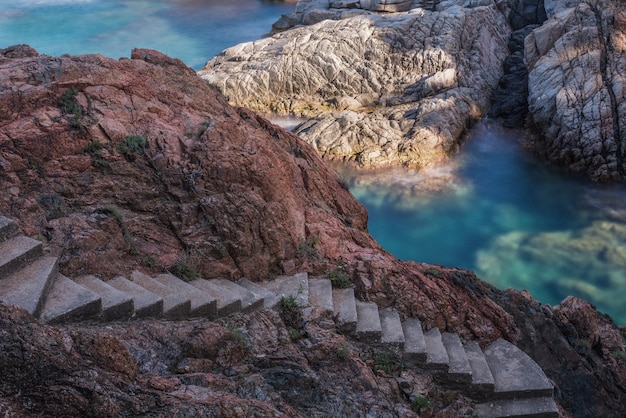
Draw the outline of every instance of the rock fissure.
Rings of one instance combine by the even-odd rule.
[[[615,143],[615,156],[617,165],[616,169],[622,177],[626,175],[624,164],[624,150],[622,142],[618,104],[611,80],[610,73],[610,66],[608,62],[608,57],[614,55],[611,33],[604,26],[602,17],[602,13],[599,9],[597,4],[593,4],[586,3],[591,7],[595,14],[598,31],[602,40],[604,40],[604,46],[600,51],[600,71],[603,85],[609,95],[612,120],[613,135]]]

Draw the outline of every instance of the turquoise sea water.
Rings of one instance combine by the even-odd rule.
[[[455,162],[448,166],[422,174],[399,169],[383,170],[367,173],[355,173],[344,167],[343,174],[351,185],[350,190],[369,210],[369,230],[380,244],[399,258],[473,270],[484,280],[502,289],[510,287],[527,290],[543,303],[556,304],[569,295],[580,296],[592,302],[603,312],[608,313],[619,323],[626,324],[626,188],[620,185],[604,186],[590,183],[543,164],[519,144],[524,138],[524,132],[507,130],[486,119],[474,127]]]
[[[501,288],[511,287],[529,290],[535,298],[554,305],[570,294],[584,297],[622,324],[626,324],[626,187],[593,185],[542,164],[517,144],[523,133],[505,130],[487,121],[476,126],[453,164],[423,174],[399,169],[353,174],[346,167],[342,169],[354,195],[364,203],[370,214],[369,231],[384,247],[400,258],[472,269],[483,279]],[[128,57],[133,47],[155,48],[180,59],[199,70],[207,60],[229,46],[262,37],[281,14],[293,10],[294,5],[255,0],[17,0],[0,2],[0,48],[24,42],[49,55],[98,53],[115,58]]]
[[[258,39],[266,34],[281,14],[292,11],[295,5],[286,3],[255,0],[16,0],[0,2],[0,47],[23,43],[29,44],[41,53],[50,55],[98,53],[114,58],[128,57],[134,47],[157,49],[171,56],[182,59],[186,64],[197,70],[201,69],[206,61],[227,47],[246,41]]]

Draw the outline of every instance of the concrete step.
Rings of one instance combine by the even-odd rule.
[[[554,418],[559,417],[559,410],[554,400],[550,397],[540,397],[536,398],[513,400],[499,400],[475,405],[474,413],[481,418],[521,417],[546,418]]]
[[[356,331],[357,320],[356,299],[354,295],[354,289],[350,288],[343,289],[332,289],[332,293],[334,312],[336,319],[336,327],[339,332],[350,334]]]
[[[399,314],[396,310],[390,308],[387,308],[379,310],[379,314],[381,326],[381,343],[392,348],[400,350],[404,348],[405,342],[405,338]]]
[[[402,323],[403,333],[405,338],[404,353],[404,359],[408,364],[415,365],[424,365],[427,360],[426,344],[421,323],[418,318],[409,318]]]
[[[221,278],[216,279],[211,279],[210,282],[228,290],[239,299],[241,300],[241,309],[243,313],[249,313],[264,307],[264,299],[254,293],[232,281]]]
[[[3,216],[0,216],[0,242],[3,242],[19,234],[20,230],[17,224],[12,220]]]
[[[553,396],[553,386],[540,367],[525,353],[514,345],[502,339],[498,339],[484,350],[485,357],[495,381],[493,399],[518,399]]]
[[[261,283],[262,286],[276,295],[277,303],[284,297],[294,297],[298,305],[301,307],[307,306],[309,302],[309,296],[308,273],[304,272],[305,273],[299,273],[293,276],[281,276],[269,281]],[[274,302],[272,299],[272,305]]]
[[[42,256],[43,254],[41,241],[36,240],[22,235],[18,235],[1,242],[0,243],[0,280],[17,270],[25,266],[30,262]]]
[[[438,376],[438,380],[449,386],[452,386],[456,388],[464,388],[470,385],[472,380],[472,370],[464,348],[459,336],[457,334],[444,332],[441,336],[442,341],[448,355],[449,363],[448,372]]]
[[[202,317],[212,319],[217,319],[217,306],[216,299],[209,294],[171,274],[159,274],[154,279],[166,286],[170,288],[173,293],[179,296],[184,295],[189,298],[191,303],[190,312],[190,317]]]
[[[373,343],[379,343],[381,339],[382,329],[378,308],[376,304],[371,302],[365,302],[357,300],[356,303],[357,317],[356,334],[356,338],[364,342]]]
[[[164,301],[161,297],[122,276],[118,276],[106,282],[111,286],[125,293],[132,298],[134,306],[134,312],[133,317],[137,318],[160,317],[163,312],[163,307]]]
[[[74,279],[75,282],[89,289],[99,295],[102,302],[101,317],[104,321],[125,320],[130,319],[134,312],[134,306],[132,297],[124,292],[117,289],[93,275],[84,275]]]
[[[330,279],[320,278],[308,278],[309,301],[309,305],[319,307],[329,312],[333,312],[333,298],[332,285]]]
[[[55,257],[41,257],[25,267],[12,273],[0,281],[0,300],[8,304],[20,306],[36,317],[40,314],[58,271],[58,259]]]
[[[242,278],[236,283],[250,291],[258,297],[256,298],[262,298],[264,301],[264,307],[267,309],[273,309],[277,307],[280,299],[275,293],[269,290],[257,283],[251,282],[249,279]]]
[[[464,348],[472,371],[472,381],[470,386],[468,392],[474,399],[487,399],[489,394],[493,393],[495,383],[494,379],[483,352],[477,342],[473,341],[465,344]]]
[[[242,310],[242,300],[227,289],[220,286],[208,280],[203,279],[199,279],[196,279],[190,282],[191,285],[199,289],[214,298],[216,302],[217,316],[220,317],[224,317],[231,314],[239,312]]]
[[[40,320],[45,323],[56,324],[65,322],[86,320],[95,318],[101,313],[101,299],[99,295],[92,291],[82,286],[63,275],[57,274],[40,315]]]
[[[131,274],[130,280],[160,297],[163,299],[163,317],[170,319],[181,319],[186,318],[190,315],[191,305],[190,299],[186,294],[180,295],[175,294],[169,287],[152,278],[145,274],[135,270]]]
[[[427,359],[425,366],[426,369],[442,372],[447,372],[449,367],[449,359],[447,351],[443,343],[440,332],[438,328],[432,328],[432,329],[424,333],[425,343],[426,343]]]

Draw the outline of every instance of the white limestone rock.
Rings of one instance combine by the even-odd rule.
[[[265,39],[231,48],[209,62],[199,74],[204,79],[219,86],[232,104],[245,106],[263,114],[288,114],[310,118],[297,132],[329,159],[351,161],[364,166],[379,166],[398,164],[421,168],[445,159],[456,150],[465,130],[488,110],[490,97],[502,73],[502,63],[508,52],[506,41],[510,33],[504,17],[493,2],[488,6],[466,8],[455,6],[438,13],[418,8],[406,13],[363,13],[336,20],[325,20],[312,25],[294,28]],[[300,2],[298,8],[309,11]]]

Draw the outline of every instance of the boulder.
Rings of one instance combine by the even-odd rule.
[[[467,8],[457,6],[434,12],[418,8],[408,13],[379,14],[370,12],[295,28],[252,43],[242,44],[226,50],[208,63],[198,74],[208,82],[219,86],[232,104],[248,107],[263,114],[291,114],[311,119],[296,130],[297,134],[315,147],[326,159],[352,162],[367,167],[403,164],[418,169],[446,160],[449,154],[456,152],[466,129],[489,109],[490,97],[502,73],[502,64],[508,53],[506,41],[510,33],[504,16],[492,2],[491,5]],[[306,9],[299,4],[302,13],[334,13],[329,9]]]
[[[626,132],[626,35],[619,29],[622,3],[599,1],[584,2],[572,8],[563,9],[527,37],[525,44],[525,58],[529,71],[529,111],[534,125],[541,135],[538,147],[549,160],[585,175],[594,181],[624,180],[626,170],[624,160]]]

